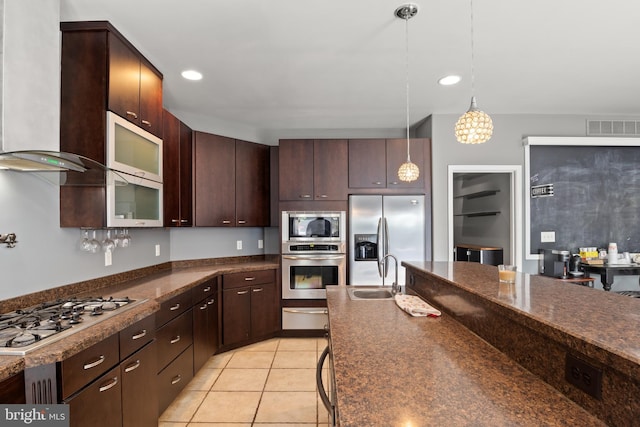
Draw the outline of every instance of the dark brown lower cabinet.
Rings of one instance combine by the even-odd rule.
[[[156,342],[153,341],[120,363],[122,383],[122,427],[156,427],[158,423],[158,388],[149,386],[155,382],[157,373]]]
[[[237,344],[252,339],[265,337],[278,331],[280,326],[280,321],[279,317],[280,311],[278,302],[275,281],[262,284],[228,289],[223,290],[223,345],[228,346]]]
[[[249,339],[251,326],[251,287],[229,289],[223,291],[223,341],[224,345],[230,345],[247,340]]]
[[[209,297],[202,300],[193,306],[193,335],[194,375],[215,352],[218,347],[218,302],[217,293]]]
[[[26,403],[25,394],[25,379],[24,372],[22,371],[0,382],[0,402],[4,404],[22,404]]]
[[[193,347],[191,344],[187,349],[182,352],[177,358],[161,371],[157,374],[158,394],[158,412],[157,416],[160,416],[193,377]],[[152,383],[148,385],[151,387]]]
[[[118,365],[100,377],[95,381],[81,391],[62,402],[69,405],[70,427],[115,427],[122,426],[122,416],[121,383],[120,366]]]

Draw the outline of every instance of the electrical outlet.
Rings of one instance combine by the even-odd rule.
[[[541,232],[541,243],[550,243],[555,242],[555,232],[553,231],[547,231],[545,232]]]
[[[242,240],[238,240],[237,243],[237,250],[242,250]]]
[[[603,373],[601,369],[595,367],[586,362],[575,357],[569,354],[566,355],[565,375],[565,379],[570,383],[591,396],[602,401],[602,377]]]
[[[258,249],[263,249],[264,245],[264,241],[261,239],[259,239],[258,242]]]
[[[112,264],[112,252],[109,250],[108,249],[105,253],[105,266],[111,266]]]
[[[155,256],[160,256],[160,244],[156,244],[155,247]]]

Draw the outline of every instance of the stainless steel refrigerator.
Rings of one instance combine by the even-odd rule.
[[[379,262],[386,254],[393,254],[398,260],[398,285],[405,286],[405,268],[400,266],[401,261],[423,261],[425,257],[425,197],[421,195],[382,196],[378,195],[358,195],[349,197],[349,285],[360,286],[370,286],[391,285],[395,278],[394,263],[389,256],[381,266]]]

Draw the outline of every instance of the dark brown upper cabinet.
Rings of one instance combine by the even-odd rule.
[[[187,227],[193,225],[192,202],[192,129],[169,112],[165,110],[163,114],[163,153],[164,227]]]
[[[223,227],[264,227],[270,224],[269,194],[269,146],[248,142],[197,131],[194,136],[194,221],[196,226]]]
[[[279,140],[279,200],[296,201],[348,200],[348,142],[344,139],[337,140]]]
[[[416,138],[410,140],[411,161],[420,167],[420,177],[415,182],[403,182],[398,179],[397,172],[401,164],[406,161],[407,155],[406,139],[359,139],[349,140],[349,188],[355,193],[365,193],[375,189],[382,190],[387,193],[396,191],[421,190],[428,188],[426,183],[430,180],[430,139]]]

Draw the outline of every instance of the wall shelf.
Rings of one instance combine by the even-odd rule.
[[[467,200],[478,198],[491,196],[496,194],[501,191],[499,190],[485,190],[457,196],[453,197],[455,198],[463,198]]]
[[[457,214],[454,215],[457,217],[471,217],[490,216],[494,216],[500,214],[500,211],[481,211],[477,212],[472,212]]]

